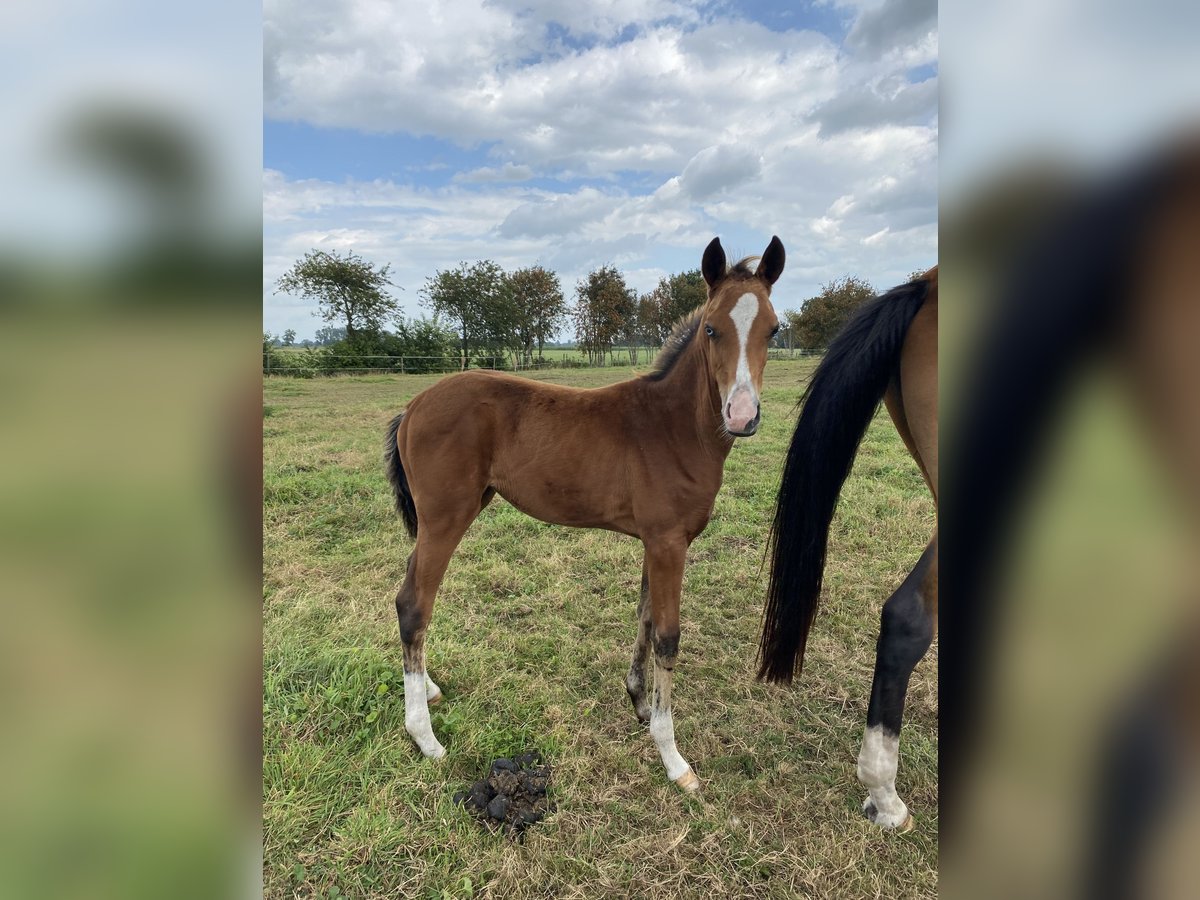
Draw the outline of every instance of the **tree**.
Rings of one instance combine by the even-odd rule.
[[[503,352],[511,346],[516,329],[511,289],[502,267],[490,260],[483,260],[470,265],[463,261],[456,269],[437,272],[427,279],[422,291],[422,304],[453,322],[460,341],[461,366],[466,369],[474,355],[482,351]]]
[[[531,364],[533,344],[537,344],[537,356],[541,358],[543,348],[547,340],[555,335],[564,324],[568,311],[557,275],[539,265],[515,271],[507,276],[514,309],[515,336],[525,365]]]
[[[415,372],[444,371],[446,361],[451,361],[456,342],[456,335],[444,327],[435,319],[422,318],[416,319],[397,319],[395,336],[398,342],[400,355],[411,356],[415,358],[411,365],[406,362],[406,371]]]
[[[286,329],[283,335],[282,345],[289,348],[295,344],[296,333],[294,329]]]
[[[386,287],[393,285],[388,276],[390,263],[379,268],[350,251],[344,256],[314,249],[305,254],[277,283],[277,291],[317,300],[319,307],[317,314],[327,322],[344,321],[347,340],[353,343],[358,331],[379,332],[384,324],[399,312],[399,302],[387,293]]]
[[[605,266],[589,273],[585,280],[577,283],[575,317],[576,334],[579,350],[587,354],[590,364],[603,364],[606,354],[610,354],[616,340],[628,331],[628,323],[637,314],[637,296],[626,284],[618,270],[612,266]]]
[[[707,288],[699,269],[693,269],[660,280],[655,289],[643,298],[643,302],[649,299],[650,307],[642,317],[648,330],[648,337],[659,346],[665,342],[677,322],[707,301]]]
[[[660,311],[652,293],[643,296],[639,299],[636,322],[637,345],[644,347],[657,348],[663,344],[666,339],[660,339],[660,333],[658,324]],[[637,360],[631,357],[631,363],[637,365]]]
[[[823,286],[820,294],[806,301],[803,305],[795,323],[795,345],[805,349],[825,348],[859,305],[875,296],[875,289],[867,282],[854,276],[846,275],[842,279],[832,281]]]
[[[341,327],[326,326],[316,330],[315,335],[315,344],[319,346],[327,346],[341,341],[346,338],[346,333],[345,329]]]
[[[802,327],[801,322],[801,312],[796,310],[786,310],[782,312],[781,323],[781,329],[777,339],[780,346],[784,346],[790,351],[794,349],[799,342],[797,335]]]

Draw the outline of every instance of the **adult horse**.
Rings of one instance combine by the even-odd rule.
[[[936,503],[938,495],[937,340],[937,267],[919,279],[896,288],[862,306],[833,341],[802,396],[803,407],[788,452],[771,534],[772,563],[760,650],[759,678],[789,683],[802,666],[805,644],[819,603],[829,530],[840,491],[849,473],[860,442],[882,398],[903,441],[922,472]],[[911,828],[912,819],[895,789],[901,722],[910,673],[931,645],[937,619],[937,529],[916,565],[884,605],[866,726],[858,763],[858,776],[869,792],[862,809],[871,821],[888,828]]]
[[[678,651],[680,595],[687,548],[707,525],[734,438],[754,434],[760,421],[759,395],[769,340],[779,329],[769,292],[784,268],[785,251],[774,236],[754,271],[745,259],[729,268],[718,238],[703,253],[701,270],[708,287],[707,303],[675,328],[648,375],[597,389],[578,389],[482,371],[452,375],[417,395],[388,428],[384,458],[400,516],[416,541],[396,603],[403,649],[406,728],[424,755],[436,759],[446,752],[432,731],[427,703],[440,701],[441,689],[427,677],[424,643],[437,590],[451,556],[470,524],[497,493],[526,513],[548,523],[612,530],[642,539],[645,550],[637,637],[626,685],[639,720],[647,722],[669,776],[683,791],[697,791],[700,782],[675,745],[671,701],[672,676]],[[653,650],[653,699],[648,705],[644,687],[650,646]]]

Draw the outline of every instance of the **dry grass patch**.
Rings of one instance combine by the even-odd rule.
[[[795,403],[812,363],[771,361],[766,370],[763,429],[734,447],[710,527],[690,549],[682,610],[683,633],[675,696],[678,744],[705,784],[701,798],[684,797],[668,783],[649,735],[637,722],[624,690],[641,568],[640,544],[618,535],[544,526],[498,499],[481,515],[454,556],[435,610],[427,646],[431,673],[447,695],[431,719],[450,755],[438,763],[423,760],[405,734],[399,644],[392,602],[411,545],[395,515],[379,460],[382,433],[390,417],[437,376],[344,377],[299,383],[274,377],[264,384],[265,419],[264,826],[266,895],[273,897],[668,897],[933,897],[937,883],[936,647],[914,675],[902,750],[900,789],[918,819],[911,835],[884,834],[861,818],[854,766],[867,703],[880,606],[917,558],[933,526],[933,509],[921,478],[884,413],[872,424],[833,529],[825,606],[815,630],[804,675],[793,688],[766,687],[752,678],[764,589],[763,550]],[[554,767],[555,812],[519,845],[483,831],[451,797],[484,774],[491,760],[536,747]],[[629,369],[547,372],[545,379],[594,387],[629,375]]]

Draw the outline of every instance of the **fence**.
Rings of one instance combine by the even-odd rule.
[[[276,348],[263,353],[263,375],[311,377],[319,375],[354,374],[441,374],[460,371],[462,367],[461,358],[441,356],[338,355],[322,353],[312,357],[303,352],[281,352]],[[524,371],[564,368],[579,368],[649,366],[658,351],[641,347],[633,353],[627,348],[614,348],[600,364],[592,363],[582,353],[573,352],[563,357],[543,357],[528,363],[504,355],[470,359],[470,368]],[[783,359],[819,357],[824,350],[772,348],[768,352],[768,359]]]

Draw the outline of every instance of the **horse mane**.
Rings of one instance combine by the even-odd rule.
[[[662,379],[670,372],[698,331],[704,305],[702,305],[678,320],[654,360],[649,371],[642,377],[647,380],[658,381]],[[746,257],[727,267],[725,277],[741,280],[755,276],[757,270],[751,267],[751,263],[760,260],[758,255]]]
[[[756,275],[757,267],[751,268],[750,264],[759,261],[761,257],[758,254],[744,257],[728,267],[726,271],[726,277],[734,277],[740,280]]]
[[[650,381],[658,381],[664,378],[672,369],[685,350],[690,344],[698,330],[704,307],[700,306],[677,321],[670,334],[652,363],[650,371],[642,377]]]

